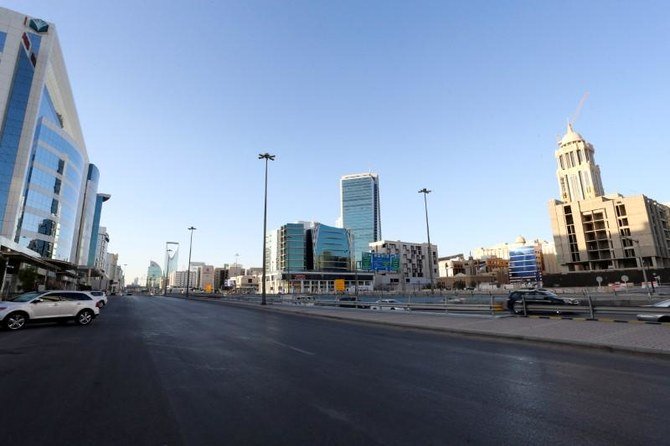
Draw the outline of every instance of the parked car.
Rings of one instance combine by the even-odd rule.
[[[401,303],[394,299],[381,299],[376,301],[376,305],[372,305],[370,308],[373,310],[405,310],[409,311],[409,308],[405,306]]]
[[[101,301],[102,303],[101,307],[107,305],[108,299],[105,291],[99,291],[95,290],[93,291],[88,291],[89,294],[97,301]]]
[[[337,299],[339,308],[340,307],[356,308],[367,309],[371,308],[369,303],[364,303],[354,296],[344,296]]]
[[[670,313],[644,313],[636,315],[637,319],[643,321],[666,322],[670,322]],[[646,305],[646,307],[665,308],[670,308],[670,299],[666,299],[668,300],[661,301],[651,305]]]
[[[507,302],[507,307],[509,311],[515,314],[523,314],[523,300],[525,300],[527,306],[531,306],[543,305],[550,306],[573,305],[579,305],[579,300],[572,298],[563,298],[559,297],[554,293],[550,291],[541,289],[533,289],[531,290],[516,290],[510,293]],[[569,309],[563,310],[538,310],[534,309],[533,311],[558,313],[569,312]]]
[[[43,292],[28,292],[17,296],[8,301],[0,301],[0,321],[4,327],[10,330],[17,330],[23,328],[27,322],[50,321],[60,321],[64,322],[72,320],[79,325],[89,325],[99,313],[100,301],[96,301],[89,293],[78,291],[52,290]]]

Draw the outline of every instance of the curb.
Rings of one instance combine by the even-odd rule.
[[[541,338],[532,336],[504,333],[494,333],[468,329],[443,327],[428,327],[412,323],[404,323],[376,320],[367,320],[353,319],[339,315],[317,314],[302,310],[285,310],[270,304],[263,307],[257,304],[242,302],[192,297],[187,298],[183,297],[167,296],[178,299],[217,303],[265,311],[270,311],[289,314],[349,322],[352,323],[378,325],[397,328],[402,328],[458,335],[473,336],[489,338],[500,340],[519,340],[528,342],[549,344],[557,346],[565,346],[589,349],[603,350],[609,352],[635,354],[660,358],[670,360],[670,351],[666,352],[644,347],[637,347],[615,346],[600,344],[584,341],[553,339]],[[561,320],[565,319],[587,321],[610,321],[606,320],[552,317],[548,316],[528,316],[534,318]],[[642,321],[621,321],[611,320],[615,322],[632,322],[646,324]],[[651,325],[663,325],[651,322]]]

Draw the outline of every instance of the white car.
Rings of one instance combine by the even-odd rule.
[[[637,315],[637,319],[642,321],[665,322],[670,322],[670,313],[666,312],[667,313],[643,313]],[[652,305],[647,305],[644,307],[665,308],[670,309],[670,299],[658,302]]]
[[[28,292],[17,296],[8,301],[0,301],[0,321],[4,327],[10,330],[18,330],[24,327],[27,322],[40,321],[65,321],[72,320],[79,325],[89,325],[99,313],[99,308],[102,304],[86,292],[58,290],[41,292]]]
[[[394,299],[381,299],[376,301],[376,304],[369,307],[373,310],[397,310],[401,311],[404,310],[409,311],[409,308],[405,306],[401,303]]]
[[[102,305],[100,307],[107,305],[108,301],[108,299],[105,291],[88,291],[88,295],[89,294],[97,301],[102,301]]]

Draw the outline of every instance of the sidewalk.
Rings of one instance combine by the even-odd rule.
[[[476,335],[498,338],[546,342],[555,344],[596,348],[608,350],[659,355],[670,359],[670,326],[640,323],[621,323],[579,320],[532,318],[476,315],[466,315],[397,311],[380,311],[344,308],[282,304],[274,304],[263,307],[256,303],[250,303],[220,299],[196,298],[197,300],[212,301],[273,311],[344,320],[461,334]]]

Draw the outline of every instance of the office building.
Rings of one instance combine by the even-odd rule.
[[[397,271],[384,271],[375,275],[375,289],[382,289],[408,291],[413,291],[425,288],[430,288],[431,280],[435,283],[438,277],[438,253],[437,246],[433,244],[430,245],[431,252],[427,243],[416,243],[401,241],[381,240],[369,244],[369,251],[375,254],[385,254],[397,257],[399,266]],[[369,268],[364,265],[362,269]]]
[[[195,283],[197,279],[197,275],[195,271],[191,270],[191,271],[169,271],[168,286],[171,288],[183,288],[185,291],[187,284],[187,279],[190,287],[193,288],[190,284]]]
[[[157,262],[151,260],[147,272],[147,279],[146,286],[150,289],[159,288],[163,274],[161,268]]]
[[[355,272],[353,266],[352,242],[349,230],[326,225],[316,222],[289,223],[267,234],[266,242],[267,250],[266,269],[266,290],[270,293],[332,293],[338,291],[345,291],[355,288],[357,279],[360,287],[370,287],[372,283],[372,274]],[[337,289],[338,283],[342,285],[342,289]]]
[[[44,258],[60,260],[72,263],[88,263],[93,232],[94,198],[97,192],[98,173],[95,167],[89,167],[89,160],[65,66],[63,55],[54,24],[0,7],[0,113],[3,117],[0,132],[0,237],[32,251]]]
[[[381,226],[379,181],[378,175],[373,173],[364,173],[343,176],[340,181],[341,203],[341,214],[340,218],[342,227],[350,230],[353,241],[353,250],[355,261],[360,262],[362,258],[362,252],[368,251],[370,243],[378,241],[382,239]]]
[[[595,162],[594,148],[569,125],[566,134],[560,141],[555,155],[558,167],[557,172],[560,200],[551,200],[548,206],[560,269],[562,273],[576,273],[570,278],[562,277],[554,283],[563,285],[594,284],[596,276],[600,276],[605,282],[619,280],[624,270],[634,270],[625,274],[640,281],[639,271],[644,267],[658,269],[670,267],[670,208],[644,195],[625,197],[620,194],[605,194],[600,177],[600,170]]]

